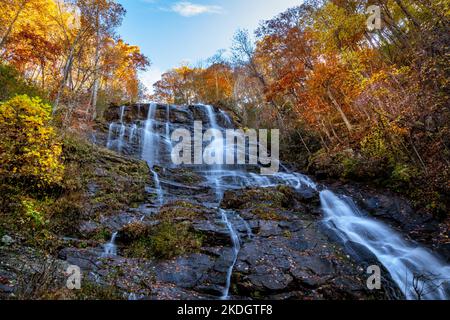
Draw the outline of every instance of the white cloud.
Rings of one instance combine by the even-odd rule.
[[[215,5],[205,5],[197,4],[185,1],[181,1],[173,5],[171,8],[172,11],[177,13],[182,16],[186,17],[190,17],[202,14],[209,13],[213,13],[217,14],[222,13],[223,10],[222,7]]]

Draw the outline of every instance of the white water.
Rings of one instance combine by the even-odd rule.
[[[129,138],[129,143],[133,143],[135,138],[136,138],[137,129],[137,125],[136,124],[132,124],[130,129]]]
[[[151,102],[149,109],[146,122],[145,123],[143,142],[142,151],[142,158],[148,163],[151,169],[155,165],[155,161],[158,150],[159,142],[159,134],[155,132],[155,127],[156,104]]]
[[[220,109],[220,113],[225,120],[228,126],[232,127],[233,125],[230,117],[225,111],[221,110]]]
[[[119,152],[123,152],[125,133],[126,135],[126,125],[124,124],[124,120],[125,106],[121,106],[123,107],[120,107],[120,118],[119,123],[111,123],[109,127],[107,146],[108,149],[114,149],[118,151]],[[117,139],[113,139],[115,135],[119,135]]]
[[[444,264],[441,260],[426,249],[403,239],[398,233],[386,225],[373,219],[363,216],[355,207],[350,205],[330,191],[321,191],[320,197],[325,215],[325,222],[330,229],[335,231],[340,240],[345,244],[349,241],[355,242],[372,252],[388,271],[407,299],[424,299],[441,300],[450,298],[450,285],[443,282],[450,280],[450,266]],[[430,276],[432,281],[422,281],[416,276]],[[414,286],[414,279],[417,284]]]
[[[159,176],[153,168],[157,159],[157,155],[159,151],[159,143],[160,138],[159,133],[156,132],[155,127],[155,123],[156,109],[157,105],[154,103],[150,103],[149,109],[146,123],[145,123],[143,144],[142,153],[142,157],[148,164],[150,169],[153,176],[154,183],[157,196],[158,205],[162,206],[164,202],[164,193],[161,185]]]
[[[221,299],[225,300],[229,299],[229,292],[231,284],[231,279],[234,267],[237,261],[241,246],[239,237],[234,227],[230,222],[228,218],[226,210],[219,209],[221,216],[223,222],[229,230],[233,246],[232,248],[233,252],[233,259],[227,271],[226,278],[226,285],[223,292]]]
[[[399,234],[384,224],[360,214],[356,207],[335,195],[330,191],[323,191],[320,195],[325,216],[325,225],[340,238],[344,245],[351,241],[359,244],[375,255],[379,261],[389,272],[392,278],[403,292],[407,299],[418,299],[413,284],[421,291],[421,299],[450,299],[450,284],[441,284],[446,280],[450,280],[450,267],[444,263],[435,255],[426,249],[403,239]],[[198,173],[203,173],[215,191],[217,206],[221,201],[225,190],[238,189],[249,187],[273,187],[279,185],[287,185],[297,190],[305,188],[311,188],[317,190],[317,185],[308,177],[298,173],[287,172],[281,172],[271,176],[264,176],[236,168],[230,169],[220,165],[213,165],[203,169]],[[132,126],[129,132],[129,141],[133,140],[135,135],[139,134],[142,142],[142,158],[149,164],[154,182],[159,207],[164,204],[164,194],[158,174],[152,167],[156,164],[161,163],[168,166],[161,154],[165,144],[170,147],[170,106],[166,107],[165,131],[161,136],[156,129],[156,104],[151,104],[144,127],[139,130]],[[233,270],[239,254],[241,243],[236,228],[230,220],[228,215],[234,214],[233,221],[242,220],[247,230],[247,238],[251,239],[253,235],[250,228],[245,220],[235,213],[219,210],[220,216],[229,231],[233,246],[233,260],[226,274],[226,285],[224,289],[222,299],[228,299]],[[120,124],[111,123],[108,138],[108,148],[122,150],[124,139],[123,129],[124,108],[121,108]],[[214,107],[200,105],[208,117],[210,129],[224,130],[218,124]],[[105,254],[116,254],[117,250],[114,242],[117,235],[113,235],[110,243],[105,246]],[[210,146],[217,152],[224,152],[225,144],[217,141]],[[413,281],[414,275],[426,275],[432,277],[432,281]],[[227,123],[232,121],[224,112],[220,111]],[[113,138],[118,135],[118,139]]]
[[[110,240],[107,244],[104,245],[104,249],[103,256],[105,257],[109,256],[113,256],[117,255],[117,247],[115,243],[118,233],[119,232],[114,232]]]
[[[157,192],[157,197],[158,205],[161,206],[164,204],[164,192],[161,186],[159,175],[158,176],[157,172],[152,169],[151,168],[151,173],[152,173],[155,186],[156,194]]]
[[[223,197],[224,190],[222,187],[221,178],[224,173],[222,169],[222,165],[218,164],[209,167],[207,173],[206,177],[214,187],[216,192],[217,202],[220,203]],[[208,105],[204,105],[203,107],[207,114],[211,130],[212,129],[221,131],[221,129],[218,125],[215,112],[212,106]],[[208,147],[216,154],[224,155],[224,143],[223,139],[215,139]]]

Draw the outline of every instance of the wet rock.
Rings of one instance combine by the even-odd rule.
[[[231,241],[229,231],[226,227],[218,225],[215,221],[205,220],[200,221],[193,221],[192,228],[197,232],[204,236],[203,237],[204,244],[211,246],[229,246],[232,244]]]
[[[10,246],[15,243],[15,240],[11,237],[8,235],[4,235],[1,239],[2,244],[6,246]]]
[[[214,265],[214,261],[210,256],[203,254],[194,254],[189,256],[177,258],[171,261],[159,263],[155,268],[155,273],[158,281],[173,283],[179,287],[184,288],[192,288],[196,286],[202,277],[212,269]]]
[[[97,263],[98,259],[102,252],[88,249],[65,248],[60,251],[58,255],[58,258],[65,261],[71,265],[75,265],[81,268],[84,272],[96,271],[98,268]]]
[[[286,290],[292,282],[293,278],[288,274],[284,274],[281,270],[274,268],[270,268],[266,266],[260,266],[255,269],[255,273],[249,276],[248,278],[251,283],[256,290],[261,291],[268,291],[273,292]]]
[[[91,220],[87,221],[82,221],[78,229],[80,234],[84,237],[87,238],[89,238],[96,234],[102,229],[102,225]]]
[[[262,237],[271,237],[281,235],[284,233],[283,229],[282,229],[277,221],[266,221],[260,220],[262,221],[259,221],[258,235]]]

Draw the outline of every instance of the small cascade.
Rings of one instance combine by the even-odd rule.
[[[348,203],[330,191],[321,191],[320,197],[325,215],[325,222],[328,227],[335,232],[345,246],[350,241],[362,246],[375,255],[380,262],[388,271],[407,299],[414,299],[443,300],[450,299],[450,285],[448,281],[450,277],[450,266],[446,265],[426,249],[418,245],[405,241],[398,233],[382,223],[362,215],[352,203]]]
[[[103,256],[105,257],[109,256],[113,256],[117,255],[117,247],[115,243],[118,233],[119,232],[114,232],[110,240],[107,244],[104,245],[104,249]]]
[[[128,142],[131,143],[133,143],[136,137],[137,131],[137,124],[132,124],[130,129],[129,138]]]
[[[164,193],[161,186],[160,179],[158,174],[153,168],[153,167],[157,161],[157,156],[159,152],[159,146],[160,138],[159,134],[155,131],[155,123],[156,109],[157,105],[154,103],[150,103],[147,119],[145,124],[144,133],[142,153],[142,157],[148,164],[152,173],[156,191],[158,204],[160,206],[162,206],[164,201]]]
[[[155,126],[156,104],[152,102],[149,107],[148,115],[145,124],[143,141],[142,152],[142,158],[148,163],[151,169],[155,165],[156,157],[158,151],[159,139],[159,135],[155,131]]]
[[[119,123],[111,123],[109,127],[108,137],[107,144],[107,148],[121,152],[123,151],[124,144],[125,142],[124,140],[126,132],[126,126],[124,122],[124,120],[125,106],[121,106],[123,107],[120,107],[120,116]],[[114,138],[117,136],[117,139]]]
[[[234,267],[237,261],[238,255],[240,251],[241,246],[240,245],[240,240],[238,235],[236,231],[231,223],[228,218],[226,210],[219,209],[223,223],[225,224],[228,229],[230,233],[233,246],[232,251],[233,249],[233,260],[231,264],[228,269],[226,276],[226,283],[221,300],[229,300],[229,294],[231,283],[231,279]]]
[[[221,110],[220,111],[221,116],[225,119],[225,122],[230,128],[233,127],[233,123],[230,117],[225,111]]]
[[[122,123],[123,125],[124,121],[125,107],[126,106],[121,106],[120,109],[120,123]]]
[[[124,145],[124,141],[126,130],[126,126],[122,123],[121,122],[119,133],[119,138],[117,144],[117,148],[118,152],[122,152],[123,150]]]
[[[107,146],[105,146],[109,149],[112,149],[113,137],[114,132],[114,128],[115,124],[114,123],[110,123],[109,128],[107,142]]]
[[[164,192],[161,186],[161,185],[158,173],[152,169],[151,168],[151,173],[152,173],[155,186],[156,194],[157,192],[157,197],[158,205],[161,206],[164,204]]]
[[[219,204],[222,199],[224,192],[221,179],[224,173],[222,170],[222,165],[219,164],[211,165],[207,172],[207,178],[215,188],[217,200]],[[210,128],[211,129],[222,131],[222,128],[218,125],[214,108],[210,105],[203,105],[203,107],[209,120]],[[222,140],[214,139],[214,140],[209,147],[216,155],[219,154],[224,155],[224,142],[222,138]]]

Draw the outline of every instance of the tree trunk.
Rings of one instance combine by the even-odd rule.
[[[407,18],[411,21],[412,21],[416,28],[420,30],[421,28],[421,26],[419,22],[415,19],[406,7],[402,2],[401,0],[394,0],[401,9]]]
[[[92,90],[92,106],[91,104],[92,110],[92,120],[95,120],[97,116],[97,102],[99,86],[99,75],[98,68],[100,56],[100,35],[99,16],[99,12],[97,12],[96,29],[96,45],[95,56],[94,77],[94,82]]]
[[[61,81],[53,107],[53,113],[54,115],[59,105],[60,99],[68,78],[73,62],[75,50],[75,48],[80,38],[81,38],[82,30],[80,29],[76,37],[71,46],[69,54],[67,59],[66,62],[63,73],[63,77]]]
[[[341,107],[332,94],[329,88],[327,88],[327,94],[330,99],[332,103],[338,111],[346,126],[349,132],[351,132],[353,129],[352,125],[343,111]]]
[[[306,149],[309,155],[311,155],[312,154],[306,143],[300,130],[297,130],[297,133],[302,143]]]

